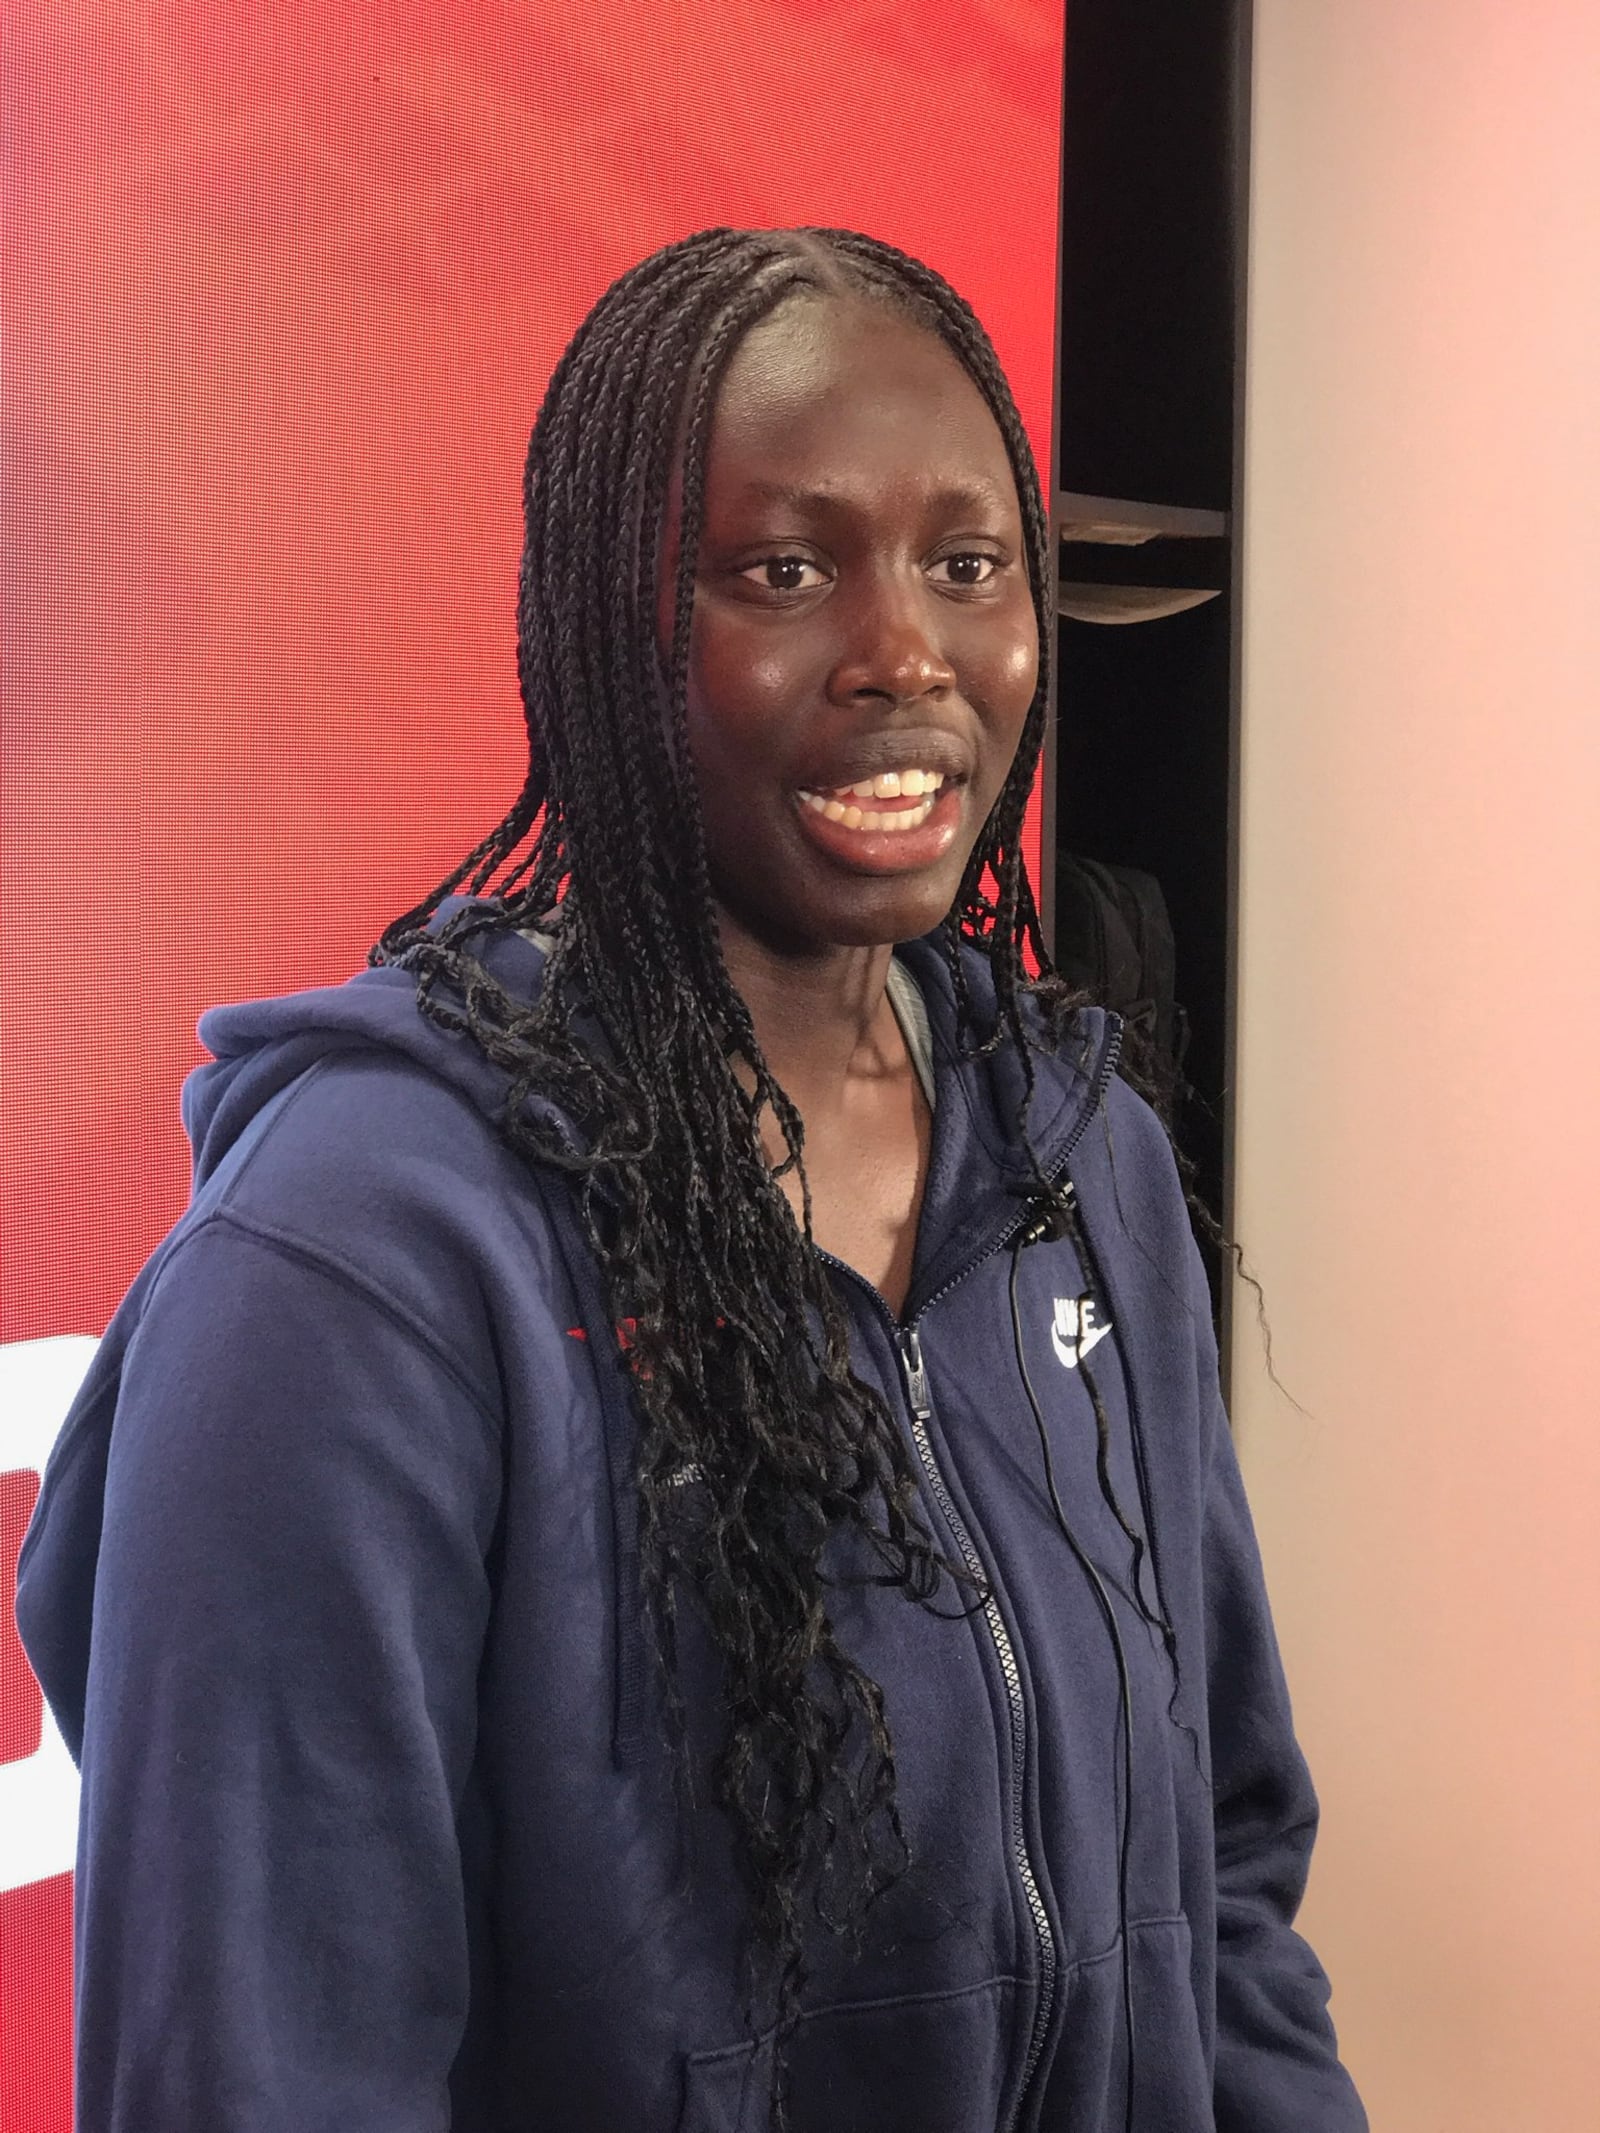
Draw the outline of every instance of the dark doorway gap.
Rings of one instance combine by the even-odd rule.
[[[1250,0],[1068,0],[1065,49],[1054,483],[1062,576],[1091,610],[1096,587],[1208,587],[1220,596],[1163,619],[1111,624],[1058,621],[1055,725],[1046,765],[1046,911],[1053,924],[1056,873],[1066,854],[1143,870],[1159,880],[1172,921],[1178,995],[1190,1022],[1185,1074],[1195,1093],[1174,1121],[1179,1145],[1195,1160],[1197,1191],[1230,1233],[1239,638],[1240,484]],[[1085,539],[1085,506],[1132,506],[1122,538]],[[1218,1251],[1202,1245],[1224,1333],[1227,1295]],[[1155,538],[1129,545],[1132,533],[1155,526]]]

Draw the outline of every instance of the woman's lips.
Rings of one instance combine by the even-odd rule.
[[[935,797],[945,782],[944,772],[911,766],[866,776],[852,783],[829,787],[802,788],[800,798],[809,809],[851,830],[902,832],[920,826],[931,813]]]
[[[802,790],[795,795],[800,826],[813,846],[856,872],[880,875],[916,871],[942,859],[957,835],[961,817],[963,786],[941,779],[933,792],[881,793],[876,788],[868,798],[850,787],[825,793]]]

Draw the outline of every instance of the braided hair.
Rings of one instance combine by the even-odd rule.
[[[372,957],[410,970],[426,1017],[475,1041],[508,1077],[502,1132],[521,1154],[568,1171],[616,1321],[631,1320],[626,1356],[637,1400],[641,1560],[675,1726],[676,1610],[691,1595],[723,1669],[726,1728],[714,1775],[750,1890],[755,1941],[772,1959],[781,2034],[798,2011],[811,1923],[855,1941],[871,1904],[908,1866],[882,1691],[835,1640],[823,1551],[837,1536],[863,1553],[873,1580],[925,1605],[960,1569],[945,1562],[922,1520],[906,1445],[884,1401],[851,1373],[846,1315],[812,1243],[800,1116],[770,1071],[722,956],[685,729],[689,644],[710,425],[728,359],[751,327],[789,299],[827,294],[887,305],[939,337],[959,359],[994,413],[1015,477],[1040,646],[1039,681],[1008,778],[980,834],[941,934],[956,992],[962,1047],[975,1056],[1014,1041],[1032,1094],[1031,1047],[1057,1039],[1077,998],[1051,971],[1019,839],[1044,732],[1052,609],[1046,521],[1028,439],[991,343],[972,310],[936,273],[888,245],[847,230],[710,231],[669,246],[620,277],[582,322],[549,381],[526,462],[517,645],[530,768],[511,810],[431,894],[388,926]],[[532,1005],[496,984],[477,953],[483,938],[545,920],[556,940]],[[669,643],[660,643],[658,581],[671,481],[681,468],[681,519]],[[963,942],[977,946],[993,974],[994,1011],[980,1017],[961,966]],[[710,1511],[690,1530],[669,1506],[686,1470],[699,1476]],[[558,1091],[582,1150],[541,1124],[524,1099]],[[788,1154],[775,1172],[762,1151],[760,1124],[770,1111]],[[804,1219],[797,1224],[776,1178],[792,1168],[801,1182]],[[441,919],[438,906],[457,891],[475,899]]]

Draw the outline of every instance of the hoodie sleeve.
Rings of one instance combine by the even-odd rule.
[[[1296,1740],[1255,1537],[1229,1429],[1217,1393],[1214,1353],[1206,1367],[1215,1419],[1204,1536],[1209,1717],[1212,1752],[1217,1902],[1217,2033],[1215,2103],[1217,2133],[1364,2133],[1368,2120],[1341,2062],[1328,2010],[1329,1983],[1312,1950],[1292,1928],[1306,1882],[1318,1818],[1317,1798]]]
[[[78,2109],[86,2133],[203,2126],[214,2133],[444,2133],[450,2121],[449,2077],[469,2005],[468,1925],[457,1827],[475,1747],[476,1681],[491,1599],[484,1559],[498,1510],[501,1468],[495,1419],[446,1353],[353,1270],[220,1216],[197,1226],[164,1268],[126,1353],[111,1442],[87,1681],[77,1893]]]

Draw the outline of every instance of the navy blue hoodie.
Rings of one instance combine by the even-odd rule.
[[[492,1126],[504,1082],[475,1046],[424,1021],[407,974],[379,969],[342,986],[211,1012],[184,1106],[195,1149],[194,1201],[119,1309],[53,1455],[21,1560],[18,1624],[84,1782],[77,1891],[79,2114],[90,2133],[757,2133],[767,2125],[770,2044],[748,2014],[744,1899],[718,1811],[681,1812],[639,1590],[630,1385],[567,1184],[513,1156]],[[1226,2133],[1357,2133],[1366,2120],[1336,2055],[1323,1972],[1292,1926],[1316,1826],[1219,1391],[1206,1289],[1162,1130],[1113,1073],[1115,1025],[1090,1012],[1063,1057],[1041,1059],[1030,1133],[1047,1174],[1073,1190],[1092,1266],[1061,1235],[1026,1244],[1016,1058],[962,1059],[943,957],[929,941],[899,950],[930,1012],[936,1080],[934,1139],[911,1288],[899,1321],[865,1281],[836,1265],[859,1371],[900,1417],[933,1532],[990,1587],[986,1605],[947,1587],[938,1613],[864,1584],[831,1594],[840,1640],[884,1689],[912,1863],[853,1955],[820,1935],[790,2066],[796,2133]],[[1098,1481],[1089,1375],[1102,1395],[1114,1496],[1153,1544],[1139,1609],[1132,1548]],[[712,1669],[690,1635],[683,1660],[692,1750],[717,1736]],[[488,952],[504,982],[532,993],[542,951],[513,937]],[[1022,1364],[1040,1405],[1071,1543],[1052,1507]],[[1125,1999],[1134,2012],[1134,2105],[1127,2119]]]

